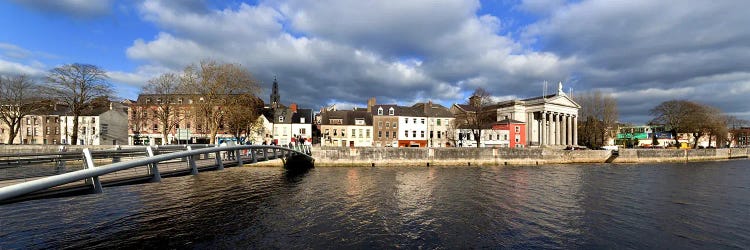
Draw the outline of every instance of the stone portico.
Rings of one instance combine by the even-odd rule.
[[[577,122],[578,110],[582,107],[562,91],[562,83],[560,83],[556,94],[520,100],[514,100],[501,102],[493,106],[497,113],[497,120],[512,119],[525,122],[527,128],[526,132],[527,146],[559,146],[578,145],[577,136]]]

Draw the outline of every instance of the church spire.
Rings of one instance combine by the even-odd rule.
[[[280,102],[280,96],[278,90],[278,83],[275,75],[274,78],[272,89],[272,92],[270,96],[270,100],[272,107],[276,108],[277,107],[279,106]]]

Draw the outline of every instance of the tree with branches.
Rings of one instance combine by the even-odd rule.
[[[257,83],[249,71],[236,64],[219,64],[214,61],[203,60],[199,65],[192,65],[185,68],[182,78],[186,89],[188,90],[199,99],[192,104],[193,113],[199,122],[204,124],[209,131],[211,143],[216,143],[216,135],[226,119],[226,112],[221,112],[221,110],[230,105],[235,95],[248,94],[256,94],[259,90]]]
[[[178,127],[181,121],[186,119],[187,113],[184,112],[180,115],[180,105],[177,100],[183,88],[181,80],[179,76],[173,73],[165,73],[153,79],[149,80],[142,90],[142,94],[149,95],[150,99],[154,102],[154,106],[152,109],[153,115],[161,126],[161,132],[163,137],[162,144],[164,145],[168,144],[167,135],[173,130]]]
[[[617,132],[618,109],[615,98],[611,94],[607,94],[597,91],[587,92],[575,96],[575,100],[581,107],[580,111],[578,131],[579,143],[590,148],[599,148],[605,145],[608,138],[615,137]]]
[[[109,97],[112,93],[112,87],[108,81],[108,77],[105,71],[94,65],[75,63],[57,67],[49,71],[46,78],[48,83],[45,87],[47,94],[51,97],[66,104],[69,108],[73,116],[73,124],[71,142],[73,145],[77,144],[78,138],[78,134],[79,118],[85,109],[90,105],[92,101],[99,97]]]
[[[0,119],[9,129],[9,136],[6,144],[13,144],[16,137],[19,134],[23,117],[31,114],[35,111],[42,108],[41,99],[38,94],[39,86],[34,80],[25,75],[9,76],[4,76],[0,75]]]
[[[675,139],[675,143],[679,145],[678,136],[679,133],[690,133],[693,138],[693,148],[697,147],[698,141],[702,136],[706,135],[710,138],[716,135],[718,140],[726,140],[718,138],[723,136],[727,132],[726,118],[720,110],[711,106],[695,102],[683,100],[672,100],[663,102],[652,109],[650,113],[656,117],[650,123],[665,125]],[[708,140],[710,146],[711,139]]]
[[[476,147],[480,147],[481,141],[482,129],[489,123],[494,121],[493,119],[496,114],[492,114],[488,108],[489,105],[492,104],[492,97],[486,90],[480,87],[476,89],[466,104],[472,109],[465,113],[465,123],[467,128],[470,129],[476,143]]]
[[[228,101],[228,105],[221,109],[224,113],[225,119],[225,126],[227,129],[236,139],[239,142],[243,134],[247,137],[249,137],[251,132],[255,127],[260,114],[259,109],[263,105],[261,100],[251,94],[242,94],[233,96]]]

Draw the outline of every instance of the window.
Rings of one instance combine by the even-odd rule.
[[[437,138],[440,139],[441,137],[441,131],[438,131],[437,134]]]
[[[377,113],[379,115],[383,115],[383,111],[382,107],[379,107]]]
[[[96,134],[96,128],[94,127],[91,128],[91,133],[92,135]]]
[[[394,131],[392,134],[394,139],[398,138],[397,137],[397,133]]]
[[[382,131],[378,131],[378,138],[382,138]]]
[[[416,124],[417,122],[417,118],[413,118],[413,123]]]
[[[412,137],[416,138],[417,136],[416,135],[416,131],[412,131]]]
[[[352,129],[351,131],[351,135],[352,137],[356,137],[356,129]]]
[[[45,120],[45,123],[49,123],[49,119],[50,120],[48,116]]]
[[[278,121],[280,122],[284,122],[284,116],[279,116]]]
[[[178,99],[178,104],[182,104],[183,103],[183,99],[181,98]]]
[[[421,124],[425,124],[425,120],[423,117],[421,120]]]
[[[386,122],[385,125],[386,128],[389,128],[390,126],[390,122]]]
[[[385,133],[385,137],[388,138],[390,137],[390,131],[386,131]]]
[[[189,122],[186,123],[186,128],[189,129],[191,128],[191,123]]]
[[[392,115],[390,116],[394,115],[394,109],[392,106],[389,110],[389,115]]]
[[[394,129],[397,128],[397,122],[393,122],[392,125]]]
[[[55,129],[55,135],[59,135],[60,129],[61,128],[57,127]]]
[[[300,128],[299,133],[301,135],[306,135],[306,128]]]
[[[515,126],[515,133],[520,133],[520,126]]]
[[[31,125],[31,119],[27,117],[26,119],[26,123],[27,125]]]
[[[337,129],[333,129],[333,135],[336,136],[337,136],[338,132],[337,134]]]
[[[433,138],[434,132],[435,131],[430,131],[429,134],[429,138]]]
[[[300,119],[300,123],[303,123],[304,125],[305,121],[305,117],[301,117]]]
[[[370,138],[370,129],[366,129],[366,138]]]
[[[330,133],[329,129],[325,129],[325,131],[324,135],[329,135],[329,131]]]
[[[409,119],[408,118],[404,118],[404,123],[408,124]]]
[[[48,135],[49,135],[51,130],[50,131],[50,127],[46,127],[45,134]]]
[[[365,121],[364,118],[355,118],[355,125],[365,125]]]
[[[157,131],[158,129],[158,125],[157,124],[153,124],[153,131]]]
[[[96,120],[93,116],[91,119],[91,123],[95,123],[96,121]]]
[[[508,135],[506,134],[504,135],[503,136],[503,140],[507,141],[508,139]]]
[[[329,119],[329,124],[334,125],[339,125],[343,123],[343,119]]]
[[[29,127],[27,127],[27,134],[26,132],[27,136],[31,136],[31,128]]]
[[[520,136],[521,135],[517,134],[515,136],[515,143],[520,143]]]
[[[409,133],[408,132],[410,131],[406,130],[405,129],[405,133],[404,136],[408,138]]]
[[[378,128],[382,128],[383,123],[384,122],[380,121],[378,123]]]
[[[362,138],[363,136],[363,130],[361,129],[359,129],[359,138]]]
[[[441,126],[441,119],[437,119],[437,125],[440,126]]]

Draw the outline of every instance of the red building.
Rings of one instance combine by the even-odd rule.
[[[524,122],[510,119],[506,119],[499,121],[492,126],[492,130],[504,130],[508,131],[508,135],[509,145],[510,148],[523,148],[526,144],[526,128]]]

